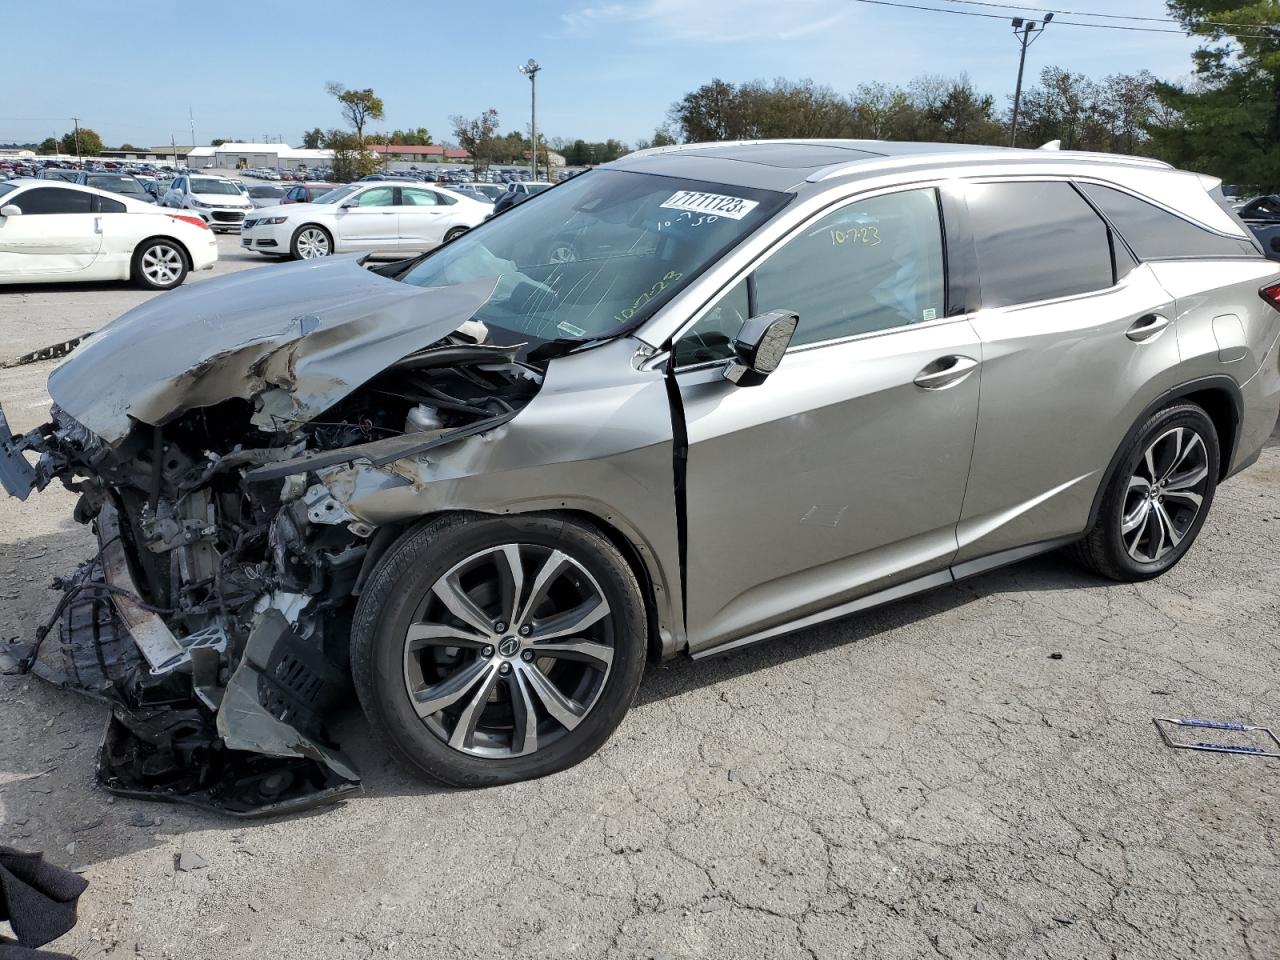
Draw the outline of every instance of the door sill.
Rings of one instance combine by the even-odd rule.
[[[997,569],[1054,550],[1078,540],[1079,536],[1068,536],[1017,547],[966,561],[939,572],[928,574],[809,615],[760,631],[691,653],[692,659],[701,659],[721,655],[769,639],[801,630],[883,605]]]

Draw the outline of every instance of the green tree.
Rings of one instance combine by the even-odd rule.
[[[332,80],[326,84],[326,91],[337,99],[342,117],[352,126],[356,138],[363,150],[365,142],[364,128],[370,120],[380,120],[384,118],[384,105],[382,99],[376,96],[370,87],[362,90],[346,89],[342,83]]]
[[[59,142],[53,137],[49,137],[42,140],[36,149],[39,154],[46,155],[57,154],[59,147]]]
[[[350,182],[378,171],[380,164],[379,158],[367,150],[364,143],[353,133],[339,129],[331,129],[325,133],[321,143],[322,147],[333,151],[332,170],[332,179],[338,182]]]
[[[100,155],[103,149],[103,143],[100,136],[90,128],[80,127],[78,133],[79,154],[85,156],[95,156]],[[74,129],[64,134],[60,141],[61,152],[73,155],[77,153],[77,134]]]
[[[1148,127],[1155,153],[1181,167],[1209,172],[1229,182],[1271,190],[1280,188],[1280,28],[1280,7],[1271,2],[1235,0],[1167,0],[1168,11],[1191,33],[1204,39],[1194,55],[1193,83],[1156,85],[1162,114]]]
[[[136,152],[141,149],[127,142],[122,144],[119,148],[122,151],[127,151]]]
[[[325,137],[325,131],[318,127],[304,132],[302,140],[302,145],[304,149],[319,149]]]
[[[489,108],[477,117],[469,118],[457,114],[450,118],[454,136],[460,146],[472,155],[473,169],[477,172],[484,172],[492,162],[500,162],[494,158],[506,148],[499,144],[496,135],[498,120],[498,112],[493,108]]]
[[[433,145],[433,140],[427,128],[421,127],[415,129],[401,130],[397,129],[390,134],[392,143],[405,145],[428,146]]]

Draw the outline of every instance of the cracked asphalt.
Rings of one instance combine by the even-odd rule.
[[[1099,581],[1054,554],[921,597],[713,660],[650,667],[633,710],[603,751],[575,769],[537,782],[467,793],[433,788],[401,774],[353,707],[342,716],[337,733],[367,775],[365,793],[336,807],[260,822],[238,822],[182,808],[112,799],[91,784],[105,709],[27,678],[0,678],[0,843],[39,850],[90,879],[77,928],[54,946],[81,958],[341,958],[385,956],[567,958],[1272,958],[1280,956],[1278,761],[1167,749],[1152,728],[1153,716],[1203,716],[1280,726],[1280,431],[1254,467],[1222,487],[1196,547],[1163,579],[1136,586]],[[26,503],[0,501],[0,641],[31,635],[53,606],[47,583],[87,554],[90,536],[70,520],[72,495],[52,489]],[[0,288],[0,353],[9,356],[97,325],[144,296],[128,288]],[[19,431],[44,418],[49,363],[0,371],[0,398]],[[253,265],[226,237],[219,272]]]

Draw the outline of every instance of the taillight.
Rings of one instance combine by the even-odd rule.
[[[209,226],[202,218],[175,214],[167,214],[173,219],[187,223],[203,229],[209,230]]]
[[[1260,288],[1259,295],[1275,309],[1280,310],[1280,281]]]

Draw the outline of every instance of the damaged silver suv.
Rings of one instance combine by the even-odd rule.
[[[0,477],[19,498],[57,479],[80,496],[75,516],[96,528],[99,551],[67,579],[50,627],[7,653],[11,669],[26,669],[114,704],[99,773],[108,789],[252,814],[294,808],[350,791],[360,775],[325,729],[351,682],[376,731],[409,769],[453,785],[500,784],[564,769],[596,751],[629,709],[647,658],[718,654],[1066,545],[1094,571],[1124,581],[1165,572],[1192,547],[1219,482],[1255,460],[1280,411],[1280,278],[1210,180],[1147,160],[1049,152],[834,141],[698,145],[639,153],[551,189],[424,257],[370,269],[353,256],[247,271],[157,297],[92,336],[51,375],[52,422],[15,438],[0,417]]]

